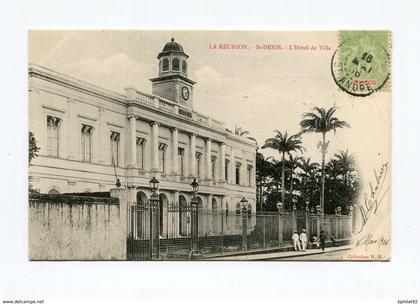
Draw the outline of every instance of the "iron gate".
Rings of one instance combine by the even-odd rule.
[[[147,201],[138,203],[137,205],[129,206],[127,216],[127,230],[128,234],[127,239],[127,260],[155,260],[161,258],[160,251],[160,238],[159,234],[160,224],[159,220],[160,214],[159,205],[158,201],[147,200]]]

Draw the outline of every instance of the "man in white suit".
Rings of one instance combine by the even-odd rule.
[[[299,238],[302,243],[302,250],[305,251],[306,251],[307,244],[308,240],[307,235],[305,229],[303,229],[301,233]]]
[[[295,230],[292,236],[293,244],[294,242],[294,247],[295,251],[300,251],[301,249],[300,245],[299,236],[297,232],[297,230]]]

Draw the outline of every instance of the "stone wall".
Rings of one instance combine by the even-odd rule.
[[[91,197],[70,196],[64,195],[30,194],[29,199],[29,260],[125,260],[126,256],[125,245],[125,221],[121,221],[120,206],[118,198]]]

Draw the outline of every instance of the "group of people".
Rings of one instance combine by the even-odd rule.
[[[298,234],[297,230],[294,230],[292,237],[293,242],[295,251],[306,251],[306,250],[308,243],[308,237],[304,228],[300,234]],[[314,248],[321,248],[324,252],[325,248],[326,235],[324,231],[321,231],[319,238],[319,240],[317,236],[313,236],[311,240],[311,243]],[[335,243],[334,233],[332,237],[333,242]]]

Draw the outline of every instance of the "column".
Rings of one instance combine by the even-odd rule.
[[[209,232],[214,233],[213,228],[213,218],[212,201],[212,196],[210,193],[207,198],[208,198],[207,203],[207,212],[208,212],[206,217],[207,219],[207,231],[205,232]]]
[[[129,119],[129,166],[133,168],[137,166],[136,152],[136,116],[132,115],[128,117]]]
[[[208,138],[206,138],[205,141],[205,162],[206,170],[205,177],[207,180],[211,180],[212,179],[211,168],[211,140]]]
[[[171,128],[172,140],[171,146],[172,152],[172,160],[171,158],[172,164],[172,174],[179,174],[178,161],[178,130],[177,128],[173,128],[172,130]]]
[[[190,133],[189,136],[190,141],[189,144],[189,171],[190,169],[189,175],[190,177],[194,177],[196,174],[196,161],[195,157],[196,149],[196,135],[192,133]]]
[[[60,157],[67,157],[70,159],[74,159],[81,160],[80,146],[79,135],[81,131],[81,127],[77,118],[77,115],[74,108],[75,101],[71,98],[67,98],[68,105],[67,118],[64,118],[68,121],[66,122],[67,130],[61,129],[60,136],[64,133],[61,132],[67,132],[67,142],[62,141],[63,147],[60,147],[59,154]]]
[[[234,153],[234,149],[235,148],[231,147],[230,162],[230,182],[231,184],[235,184],[235,179],[236,165]]]
[[[152,148],[152,167],[151,171],[154,172],[158,172],[159,170],[159,160],[158,141],[158,125],[160,125],[156,122],[152,122],[154,123],[151,123],[152,129],[152,135],[151,140]]]
[[[175,212],[178,214],[175,214],[174,210],[174,206],[178,206],[178,211],[180,206],[179,199],[179,191],[175,191],[174,194],[174,205],[170,208],[173,210],[168,210],[168,228],[169,226],[168,232],[168,236],[169,238],[174,237],[179,237],[180,235],[179,226],[180,228],[180,216],[179,212]]]
[[[241,173],[240,184],[243,186],[247,185],[247,169],[246,154],[244,150],[242,152],[242,164],[240,172]]]
[[[225,176],[225,147],[226,147],[225,143],[221,143],[220,145],[220,149],[219,164],[220,171],[219,176],[220,174],[220,180],[221,182],[225,182],[226,181]]]
[[[99,154],[99,164],[103,164],[107,163],[107,153],[109,150],[108,142],[109,142],[106,130],[105,123],[104,114],[105,110],[99,106],[98,110],[99,114],[99,135],[98,133],[99,139],[99,149],[97,150]]]

